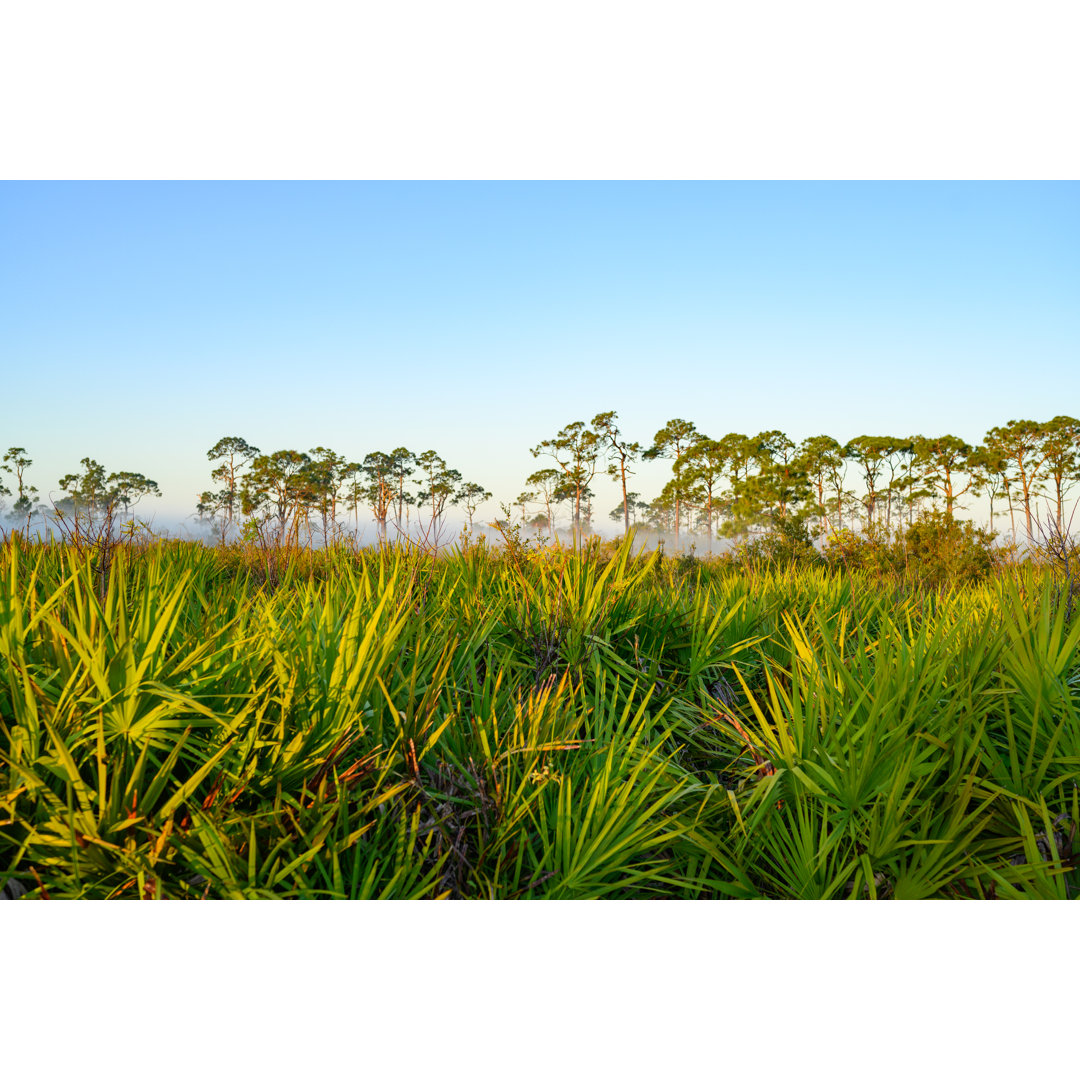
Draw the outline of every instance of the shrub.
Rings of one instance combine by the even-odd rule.
[[[909,564],[913,561],[919,578],[929,584],[972,582],[981,580],[997,566],[1000,557],[994,546],[995,535],[992,531],[976,527],[972,521],[959,521],[951,515],[936,510],[923,513],[909,528],[903,536],[904,551]]]
[[[756,538],[745,541],[737,546],[735,553],[735,561],[760,562],[772,565],[814,565],[822,562],[822,555],[815,547],[805,519],[793,516],[788,516],[774,521],[767,532]]]
[[[976,527],[971,521],[960,521],[940,510],[925,512],[905,530],[888,531],[880,526],[860,535],[843,529],[826,542],[825,557],[830,565],[848,570],[868,570],[881,576],[914,577],[920,584],[935,586],[948,582],[956,584],[979,581],[1000,565],[1009,550],[994,547],[994,532]]]

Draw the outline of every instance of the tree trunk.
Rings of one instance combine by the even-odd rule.
[[[623,457],[620,464],[621,468],[621,476],[623,499],[624,521],[624,534],[628,533],[629,529],[629,510],[627,500],[626,471],[625,457]]]

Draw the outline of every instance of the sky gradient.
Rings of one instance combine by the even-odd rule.
[[[811,434],[957,434],[971,442],[1008,419],[1080,413],[1080,184],[1074,183],[176,183],[7,183],[0,184],[0,368],[3,372],[2,447],[25,445],[35,463],[29,477],[47,497],[84,456],[157,479],[165,496],[151,507],[162,521],[189,515],[210,478],[206,450],[224,434],[241,435],[265,451],[326,445],[357,460],[376,448],[436,449],[452,467],[496,493],[478,519],[518,494],[536,463],[528,449],[569,422],[615,408],[627,435],[646,443],[670,417],[685,417],[711,436],[779,427],[797,441]],[[632,483],[647,498],[658,494],[670,467],[651,462]],[[598,520],[620,500],[614,483],[598,482]]]

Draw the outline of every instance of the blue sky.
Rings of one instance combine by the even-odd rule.
[[[616,408],[628,436],[646,442],[670,417],[685,417],[712,436],[779,427],[797,440],[812,434],[955,433],[973,442],[1006,419],[1080,413],[1080,185],[1073,183],[205,183],[7,183],[0,184],[0,355],[4,404],[0,444],[25,446],[36,461],[30,477],[46,495],[87,454],[111,469],[141,471],[161,484],[160,518],[184,516],[210,480],[205,450],[224,434],[239,434],[266,450],[327,445],[352,457],[400,445],[436,450],[465,475],[510,500],[537,466],[528,449],[570,421]],[[666,478],[664,463],[646,465],[634,486],[652,497]],[[602,519],[619,495],[603,480],[598,501]]]

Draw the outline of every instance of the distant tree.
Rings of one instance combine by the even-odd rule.
[[[108,488],[107,497],[111,503],[120,507],[127,512],[144,497],[161,497],[161,492],[156,482],[148,479],[140,473],[128,472],[114,472],[107,479]]]
[[[556,508],[566,503],[572,522],[572,517],[576,499],[580,495],[582,507],[591,493],[591,489],[587,486],[579,491],[577,485],[565,477],[555,490],[554,497],[554,503]]]
[[[547,527],[549,535],[555,536],[555,523],[552,505],[557,504],[566,493],[565,489],[566,485],[565,476],[562,471],[552,468],[545,468],[534,472],[526,478],[526,483],[532,489],[536,489],[543,498],[548,523]]]
[[[884,488],[886,519],[886,525],[891,526],[894,503],[900,503],[907,488],[907,481],[914,452],[914,439],[884,436],[879,438],[883,445],[882,466],[882,479],[888,473]]]
[[[83,468],[81,473],[68,474],[60,478],[59,483],[61,490],[65,492],[69,504],[74,513],[79,514],[84,512],[92,518],[105,508],[107,500],[107,479],[104,467],[90,457],[85,457],[79,461]]]
[[[394,493],[392,502],[394,511],[395,524],[398,535],[402,534],[402,518],[407,515],[407,509],[416,502],[415,496],[406,489],[406,483],[414,473],[417,457],[405,447],[398,447],[389,453],[390,468],[389,474]]]
[[[305,467],[309,490],[309,504],[319,513],[324,544],[329,543],[337,532],[337,516],[342,486],[347,478],[360,468],[358,464],[327,448],[320,446],[310,450],[311,462]]]
[[[899,519],[902,525],[904,511],[907,511],[909,528],[914,521],[916,512],[922,505],[925,500],[936,497],[936,491],[933,485],[929,483],[924,474],[924,461],[915,450],[920,436],[910,436],[903,440],[904,447],[901,451],[901,464],[897,475],[891,477],[888,490],[892,502],[897,504],[899,512]],[[891,506],[887,504],[887,512],[891,510]]]
[[[37,487],[29,484],[25,478],[25,472],[33,463],[23,447],[10,447],[3,456],[2,463],[3,470],[15,477],[17,496],[10,512],[10,517],[15,520],[27,520],[39,506],[34,498],[38,491]],[[9,496],[13,493],[0,482],[0,496]]]
[[[641,456],[642,448],[640,442],[627,442],[617,426],[617,414],[614,410],[596,414],[592,421],[592,426],[608,454],[608,475],[621,481],[623,500],[623,509],[624,531],[628,531],[630,522],[627,489],[627,478],[634,474],[629,466]]]
[[[462,479],[461,474],[456,470],[448,468],[446,461],[431,449],[415,457],[415,463],[421,475],[417,497],[417,502],[430,510],[430,528],[437,532],[442,517],[448,504],[456,504],[459,499],[458,488]]]
[[[675,547],[679,546],[681,503],[683,499],[683,489],[689,479],[680,476],[678,466],[681,458],[695,442],[704,437],[696,428],[692,422],[677,418],[671,420],[655,434],[652,446],[644,452],[643,457],[648,460],[663,458],[672,459],[675,478],[672,494],[674,510],[674,527]]]
[[[302,507],[310,492],[304,468],[311,460],[307,454],[292,450],[280,450],[270,454],[256,456],[249,471],[242,479],[240,489],[242,511],[248,515],[264,514],[277,520],[278,543],[284,543],[289,522],[292,518],[292,531],[298,534]]]
[[[719,440],[716,454],[725,461],[731,488],[723,502],[729,517],[720,532],[731,537],[785,519],[810,498],[811,492],[801,452],[791,439],[778,430],[770,430],[751,437],[732,433]]]
[[[1065,529],[1064,514],[1064,495],[1080,478],[1080,420],[1060,414],[1044,425],[1042,448],[1046,476],[1053,486],[1056,525],[1059,531]]]
[[[708,550],[712,551],[712,543],[716,530],[716,518],[727,459],[727,450],[723,442],[703,437],[694,442],[685,452],[678,463],[678,468],[684,475],[688,490],[700,493],[701,509],[708,537]]]
[[[682,534],[684,538],[687,534],[692,535],[700,528],[705,526],[708,533],[704,508],[708,498],[704,487],[697,477],[696,472],[686,466],[686,455],[679,462],[678,469],[673,468],[673,475],[668,483],[673,498],[677,492],[679,498]],[[710,548],[711,550],[711,536],[709,536]]]
[[[842,453],[845,458],[856,463],[861,472],[865,490],[863,501],[866,511],[868,525],[872,527],[875,523],[876,508],[881,499],[879,482],[891,456],[897,453],[899,440],[891,436],[879,436],[861,435],[849,441],[844,447]]]
[[[75,517],[90,521],[109,521],[118,508],[126,512],[145,496],[161,497],[158,484],[139,473],[124,471],[106,475],[104,467],[93,459],[83,458],[80,462],[83,468],[81,473],[68,474],[60,479],[59,484],[65,495],[55,507],[62,513],[71,512]]]
[[[759,449],[755,438],[739,433],[729,433],[719,440],[727,466],[730,484],[733,491],[739,484],[748,480],[758,466],[759,460]]]
[[[472,482],[461,484],[456,494],[457,502],[464,506],[467,515],[469,532],[473,530],[473,518],[478,507],[491,498],[493,493],[484,489],[482,485]]]
[[[363,474],[362,463],[355,461],[349,461],[342,471],[342,485],[340,493],[341,507],[345,514],[354,513],[354,530],[359,528],[359,504],[361,499],[360,490],[362,486]]]
[[[1015,488],[1024,511],[1028,538],[1032,539],[1033,531],[1032,500],[1041,492],[1043,480],[1041,469],[1045,458],[1044,440],[1046,433],[1044,425],[1028,420],[1012,420],[1003,425],[992,429],[987,433],[984,444],[987,450],[1005,459],[1008,463],[1008,479],[1011,486]]]
[[[602,448],[601,436],[598,432],[587,427],[583,421],[576,421],[565,426],[554,438],[544,440],[530,451],[534,457],[547,456],[553,459],[574,489],[573,514],[573,524],[575,535],[580,535],[582,499],[597,470],[598,457]]]
[[[633,521],[633,511],[640,493],[634,492],[628,492],[625,503],[621,502],[612,508],[609,514],[610,520],[617,522],[625,520],[624,511],[628,509]]]
[[[728,520],[723,523],[720,532],[726,536],[735,536],[745,532],[760,522],[762,502],[759,477],[762,458],[759,439],[739,433],[729,433],[718,440],[719,446],[716,453],[724,459],[727,472],[728,488],[723,498],[723,504]]]
[[[395,471],[395,464],[393,455],[378,451],[374,451],[366,455],[359,471],[363,478],[363,482],[357,481],[355,493],[350,492],[350,499],[355,499],[353,504],[354,514],[358,502],[363,501],[370,509],[374,518],[379,537],[384,542],[387,537],[387,519],[395,497],[398,475]]]
[[[520,513],[522,525],[526,525],[527,521],[529,506],[536,500],[536,493],[532,491],[522,491],[516,498],[511,505],[514,508],[518,509]]]
[[[811,497],[807,473],[797,446],[789,437],[779,430],[769,430],[758,435],[761,487],[769,518],[784,521],[793,510]]]
[[[649,503],[646,512],[646,523],[661,533],[669,533],[673,530],[675,515],[675,486],[670,480],[661,493]]]
[[[972,482],[972,492],[977,495],[987,494],[989,502],[990,526],[993,530],[995,515],[994,506],[995,500],[1007,494],[1008,484],[1008,462],[1001,454],[990,451],[984,446],[976,446],[967,456],[967,466]]]
[[[945,500],[945,514],[954,516],[954,508],[958,503],[959,498],[970,490],[972,483],[971,478],[964,487],[959,487],[959,476],[968,471],[967,460],[974,448],[955,435],[945,435],[934,438],[918,437],[914,440],[914,455],[923,480],[936,496],[940,494]]]
[[[248,466],[260,452],[258,448],[251,445],[240,437],[228,436],[220,439],[207,453],[208,460],[222,462],[211,472],[211,479],[219,485],[217,489],[202,492],[197,509],[200,515],[211,519],[222,518],[222,541],[240,508],[240,492],[241,470]]]
[[[196,510],[197,516],[215,530],[222,545],[227,542],[230,518],[229,513],[230,508],[227,491],[221,490],[208,490],[204,491],[199,495]]]
[[[826,532],[834,532],[835,528],[830,519],[831,507],[839,508],[841,497],[838,493],[831,499],[826,497],[826,491],[843,491],[844,458],[840,444],[829,435],[819,435],[806,438],[800,445],[799,452],[801,467],[810,487],[817,516]]]

